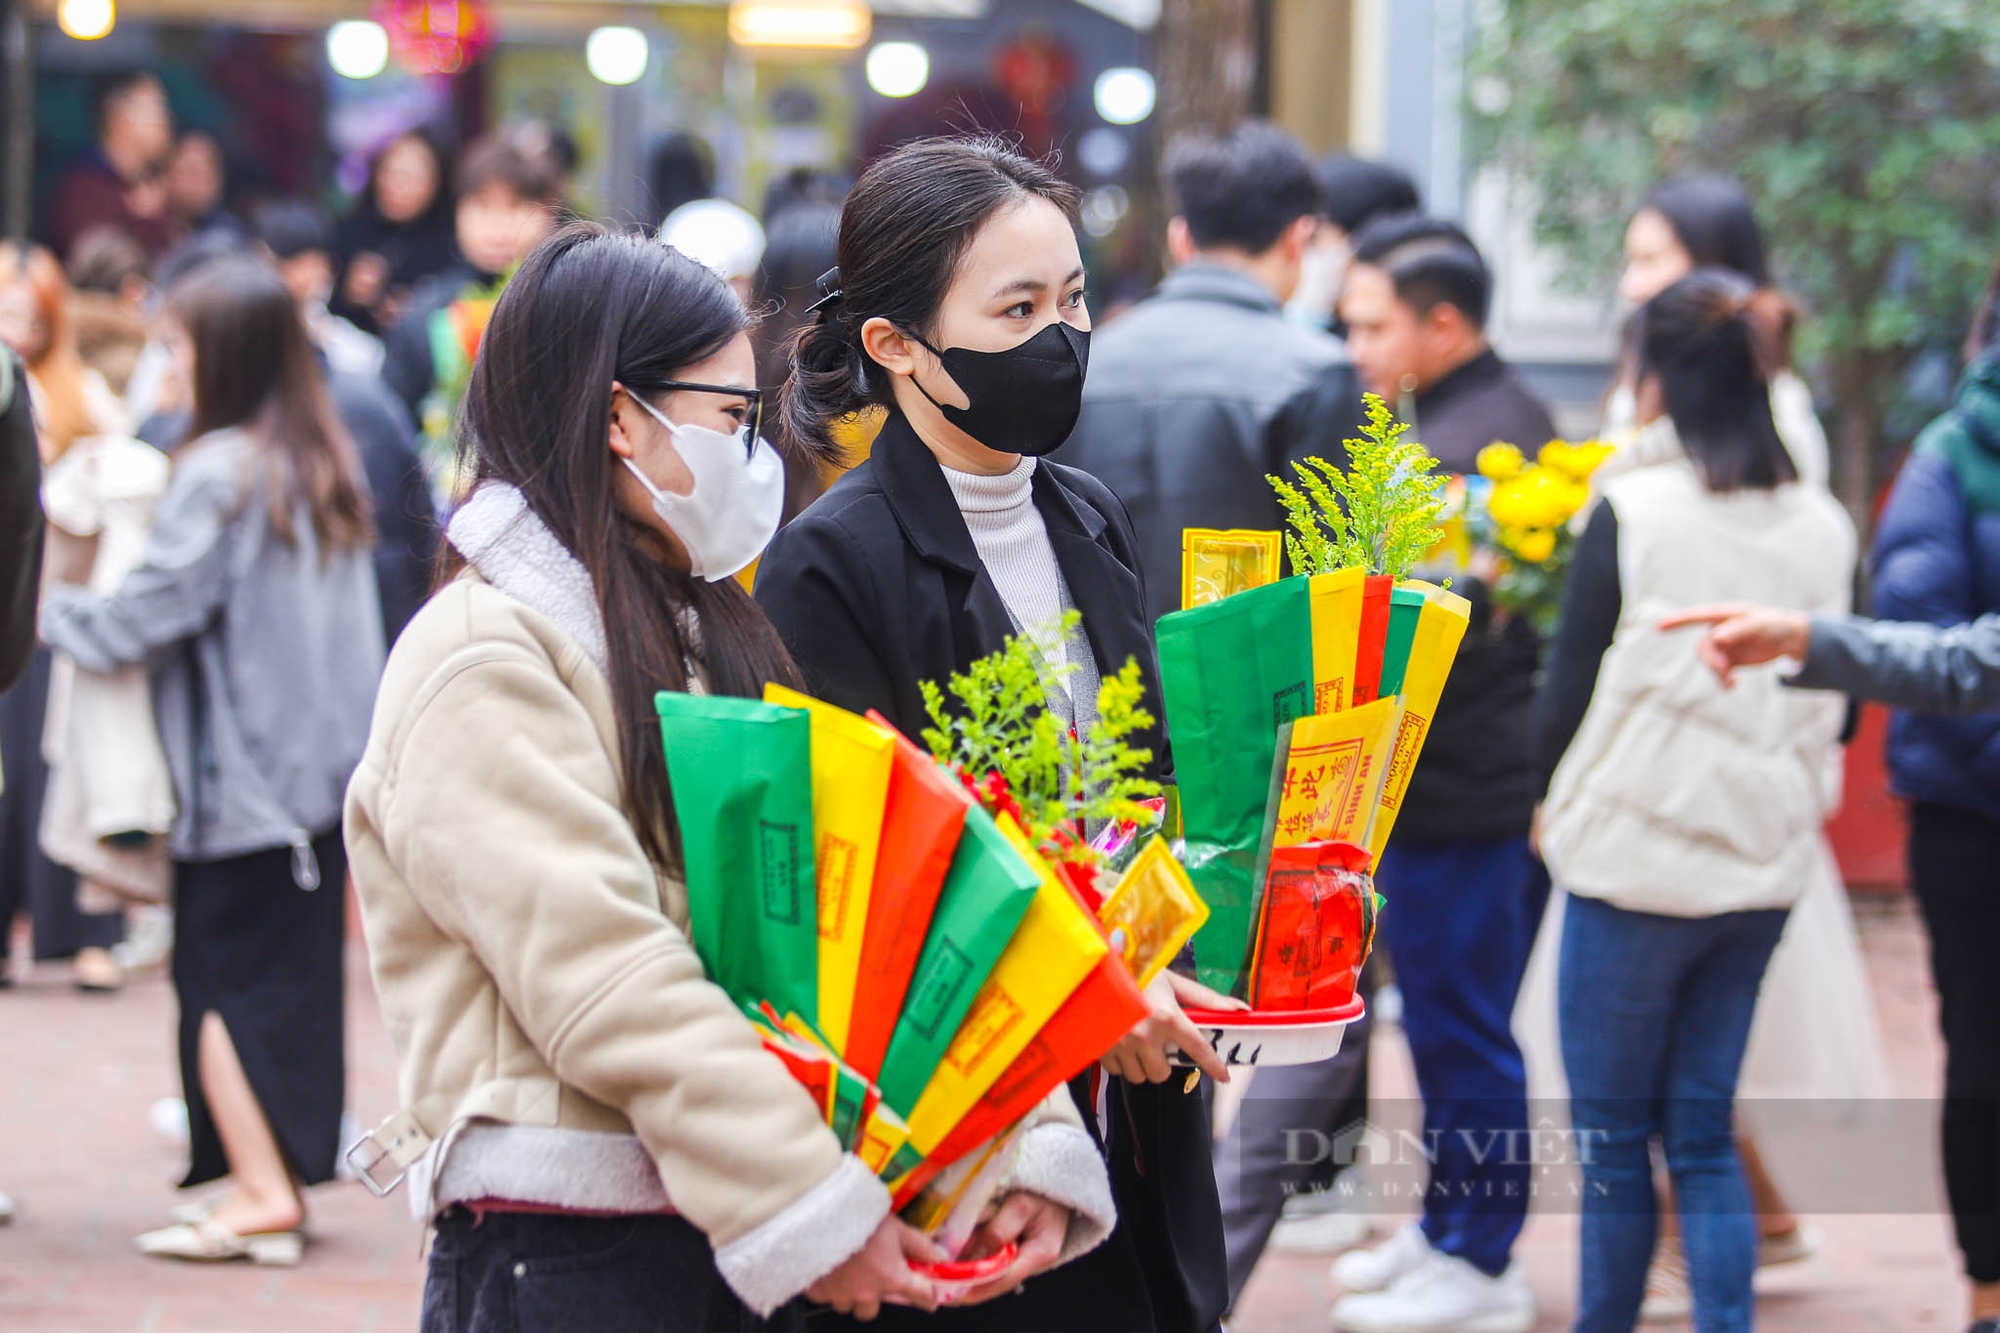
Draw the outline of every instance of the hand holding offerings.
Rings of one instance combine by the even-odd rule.
[[[1195,944],[1202,982],[1250,1001],[1256,1010],[1320,1010],[1348,1002],[1372,941],[1379,900],[1368,875],[1385,847],[1469,619],[1469,603],[1443,588],[1403,577],[1435,544],[1443,499],[1434,461],[1372,395],[1363,438],[1347,442],[1352,466],[1344,472],[1317,458],[1296,466],[1298,486],[1272,478],[1292,522],[1284,541],[1294,576],[1189,606],[1158,626],[1164,699],[1175,750],[1187,866],[1212,911]],[[1188,559],[1203,559],[1201,535],[1190,533]]]
[[[1205,920],[1206,909],[1162,844],[1133,837],[1158,789],[1136,775],[1151,757],[1125,741],[1146,724],[1135,664],[1102,682],[1097,724],[1078,737],[1048,711],[1040,651],[1023,639],[940,688],[929,685],[934,759],[873,715],[863,718],[773,685],[762,701],[665,693],[656,696],[688,891],[691,937],[709,975],[728,992],[816,1102],[839,1139],[889,1182],[899,1207],[956,1255],[1010,1164],[1020,1122],[1054,1090],[1093,1062],[1148,1013],[1139,991]],[[1083,839],[1084,828],[1105,821],[1137,855],[1107,894],[1095,892],[1102,855]]]

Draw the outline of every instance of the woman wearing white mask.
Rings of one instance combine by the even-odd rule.
[[[349,793],[349,838],[378,991],[399,1049],[407,1108],[374,1135],[382,1180],[407,1167],[417,1212],[436,1226],[421,1328],[428,1333],[489,1328],[701,1330],[797,1327],[806,1297],[870,1319],[885,1300],[930,1308],[934,1292],[905,1262],[939,1256],[889,1212],[889,1192],[831,1133],[812,1097],[770,1053],[691,948],[669,783],[651,703],[660,688],[755,696],[767,681],[801,683],[778,637],[735,579],[777,528],[783,469],[757,433],[760,409],[746,310],[717,276],[669,248],[579,223],[528,258],[497,306],[469,385],[462,438],[476,487],[447,530],[461,570],[412,620],[386,668],[369,749]]]

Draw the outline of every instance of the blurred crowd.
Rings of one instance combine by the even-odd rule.
[[[1227,1255],[1215,1315],[1240,1294],[1266,1245],[1341,1255],[1334,1323],[1354,1332],[1531,1328],[1535,1303],[1512,1253],[1529,1208],[1529,1162],[1472,1151],[1470,1134],[1527,1134],[1529,1095],[1560,1098],[1605,1147],[1586,1166],[1579,1330],[1692,1312],[1701,1330],[1750,1328],[1755,1269],[1809,1257],[1817,1244],[1731,1113],[1742,1095],[1855,1100],[1888,1091],[1855,930],[1822,827],[1834,803],[1849,711],[1837,695],[1787,687],[1768,672],[1723,689],[1666,615],[1741,600],[1834,619],[1850,612],[1859,536],[1828,492],[1827,442],[1792,347],[1800,315],[1776,284],[1748,195],[1728,177],[1661,181],[1630,220],[1619,289],[1629,316],[1600,424],[1615,453],[1592,479],[1559,628],[1550,640],[1490,596],[1488,569],[1460,576],[1474,616],[1381,874],[1384,959],[1366,980],[1373,1015],[1398,1014],[1439,1152],[1420,1218],[1374,1246],[1328,1188],[1338,1163],[1298,1160],[1276,1119],[1309,1107],[1328,1136],[1367,1113],[1367,1023],[1328,1064],[1261,1070],[1212,1157]],[[0,925],[22,918],[36,961],[69,961],[78,988],[102,992],[173,957],[193,1186],[228,1176],[232,1188],[141,1243],[165,1256],[295,1262],[306,1187],[332,1178],[343,1146],[340,805],[386,653],[435,587],[445,525],[475,481],[459,429],[487,326],[516,271],[570,219],[574,145],[550,126],[517,126],[450,151],[421,129],[383,143],[346,217],[306,200],[267,200],[236,216],[214,139],[178,133],[160,82],[140,71],[102,80],[95,143],[48,198],[40,243],[0,244],[0,337],[25,373],[10,410],[32,401],[47,534],[42,641],[0,703]],[[1101,481],[1129,514],[1148,624],[1178,606],[1182,530],[1278,527],[1268,476],[1307,456],[1340,459],[1370,392],[1385,399],[1450,474],[1472,475],[1495,440],[1532,448],[1557,435],[1549,408],[1487,338],[1495,275],[1462,226],[1427,213],[1406,174],[1347,154],[1316,161],[1285,131],[1257,122],[1172,143],[1160,168],[1173,215],[1158,289],[1093,330],[1079,416],[1054,461]],[[2000,1328],[2000,1073],[1985,879],[2000,848],[2000,721],[1904,715],[1891,746],[1897,790],[1913,802],[1911,872],[1932,939],[1947,1047],[1944,1161],[1976,1319]],[[1969,341],[1959,401],[1922,438],[1882,518],[1872,556],[1875,610],[1890,618],[1954,625],[2000,609],[2000,319],[1990,292]],[[716,274],[754,313],[755,384],[776,396],[829,303],[857,298],[840,276],[845,182],[811,172],[785,177],[757,215],[718,197],[704,146],[677,136],[650,163],[658,238]],[[764,415],[785,462],[784,522],[804,513],[895,414],[880,399],[827,425],[846,455],[836,468]],[[233,493],[241,453],[256,447],[283,457],[266,496]],[[306,681],[316,718],[272,718]],[[292,1238],[231,1252],[219,1236]]]

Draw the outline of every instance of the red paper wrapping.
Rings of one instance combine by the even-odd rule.
[[[845,1058],[850,1067],[871,1079],[878,1077],[971,802],[970,795],[925,752],[898,733],[881,842],[878,854]],[[887,720],[871,710],[868,719],[887,727]]]
[[[1374,932],[1375,903],[1368,850],[1345,843],[1321,842],[1272,849],[1248,997],[1254,1010],[1314,1010],[1337,1007],[1352,999]]]
[[[1364,582],[1363,605],[1350,707],[1355,707],[1372,702],[1379,697],[1384,654],[1390,620],[1393,581],[1386,575],[1368,577]]]
[[[1024,1117],[1053,1090],[1089,1067],[1151,1011],[1116,954],[1106,956],[966,1116],[909,1177],[898,1183],[895,1206],[900,1209],[941,1171]]]

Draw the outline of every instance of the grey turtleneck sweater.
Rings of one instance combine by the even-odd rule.
[[[1100,676],[1089,642],[1081,627],[1066,642],[1051,642],[1051,631],[1065,611],[1074,607],[1042,518],[1032,501],[1032,482],[1037,459],[1024,456],[1008,474],[988,476],[942,469],[983,564],[998,589],[1017,632],[1029,633],[1039,639],[1050,676],[1065,665],[1075,665],[1062,688],[1051,687],[1051,705],[1080,730],[1094,722]]]

